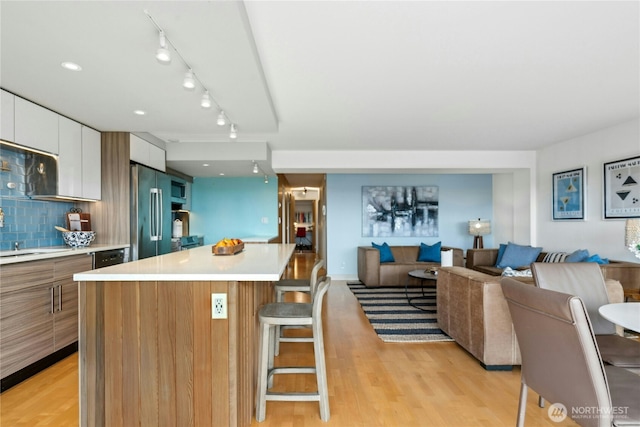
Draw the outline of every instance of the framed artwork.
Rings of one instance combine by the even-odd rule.
[[[438,210],[439,186],[362,186],[362,237],[438,237]]]
[[[603,183],[604,203],[604,218],[609,219],[632,218],[640,218],[640,156],[636,156],[631,158],[604,163]]]
[[[585,202],[586,167],[576,169],[553,174],[553,209],[552,220],[585,220]]]

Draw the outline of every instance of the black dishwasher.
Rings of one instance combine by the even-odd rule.
[[[93,258],[93,269],[97,269],[123,263],[125,262],[125,249],[124,248],[120,249],[117,249],[95,252],[92,254]]]

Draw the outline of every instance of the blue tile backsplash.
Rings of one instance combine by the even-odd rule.
[[[64,245],[61,233],[53,227],[57,225],[66,227],[66,214],[74,206],[74,202],[57,202],[38,200],[33,200],[25,196],[25,153],[19,150],[15,150],[0,144],[0,160],[2,167],[0,171],[0,206],[4,213],[4,227],[0,229],[0,250],[10,250],[14,248],[14,242],[19,241],[21,248],[32,248]]]
[[[54,228],[56,225],[66,227],[66,213],[75,205],[71,202],[58,202],[13,198],[1,196],[0,205],[4,212],[4,228],[0,228],[0,250],[9,250],[14,248],[14,242],[19,240],[21,248],[32,248],[64,245],[61,233]]]

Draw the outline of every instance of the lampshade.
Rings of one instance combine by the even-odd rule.
[[[626,223],[625,232],[625,244],[630,251],[638,258],[640,258],[640,219],[627,219]]]
[[[444,267],[449,267],[453,266],[453,250],[442,250],[441,253],[441,266]]]
[[[491,233],[491,224],[489,220],[481,220],[479,217],[477,220],[473,220],[469,221],[468,225],[469,229],[469,234],[475,236],[487,235]]]

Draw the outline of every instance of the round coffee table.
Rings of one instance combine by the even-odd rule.
[[[437,274],[436,274],[420,269],[409,271],[407,280],[405,284],[405,294],[407,298],[408,304],[414,307],[423,311],[428,311],[413,303],[413,300],[426,297],[424,291],[425,281],[432,282],[435,287],[437,280]],[[422,297],[418,296],[409,298],[408,293],[408,286],[409,278],[416,278],[420,280],[421,285]]]

